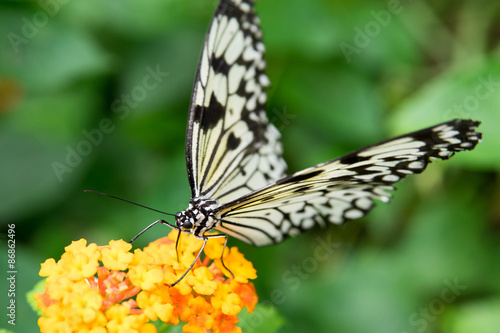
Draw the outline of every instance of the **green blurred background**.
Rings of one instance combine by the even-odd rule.
[[[257,3],[267,49],[268,73],[272,83],[269,93],[269,117],[282,132],[286,159],[293,172],[383,139],[458,117],[480,119],[484,140],[473,152],[460,153],[450,161],[432,163],[424,174],[403,180],[390,204],[379,204],[368,217],[340,226],[317,229],[273,247],[256,248],[231,240],[254,263],[259,276],[255,283],[262,303],[274,305],[283,325],[279,332],[465,332],[497,332],[500,325],[500,133],[500,1],[406,1],[262,0]],[[82,237],[101,245],[120,238],[127,240],[162,215],[98,195],[82,192],[86,189],[102,191],[172,213],[185,209],[190,195],[185,169],[184,150],[185,126],[194,75],[205,32],[217,2],[213,0],[0,1],[0,212],[2,244],[6,244],[7,223],[15,223],[17,266],[17,332],[37,332],[36,316],[26,303],[24,294],[39,280],[39,264],[49,257],[59,258],[67,244]],[[279,321],[276,316],[261,310],[241,320],[245,332],[267,332]],[[170,231],[159,225],[141,236],[134,245],[141,248]],[[145,79],[153,71],[161,72],[155,80]],[[12,330],[4,315],[0,326]],[[324,242],[336,242],[324,253]],[[7,286],[2,278],[1,293],[6,294]],[[2,309],[8,300],[2,295]]]

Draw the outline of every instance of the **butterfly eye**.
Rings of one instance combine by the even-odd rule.
[[[189,217],[184,212],[180,212],[175,215],[175,217],[177,226],[182,229],[185,230],[191,229],[193,227],[193,223]]]
[[[193,223],[189,220],[187,219],[183,221],[181,221],[181,223],[180,227],[183,229],[188,230],[186,229],[191,229],[193,227]]]

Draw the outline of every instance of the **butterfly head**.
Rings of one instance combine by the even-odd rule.
[[[175,215],[176,225],[183,231],[188,231],[198,237],[202,236],[208,231],[217,226],[217,220],[214,215],[214,209],[220,206],[215,200],[208,200],[196,198],[192,199],[187,209]]]
[[[192,229],[194,225],[193,217],[190,210],[189,212],[188,208],[187,210],[180,212],[178,212],[175,216],[176,221],[176,225],[182,230],[187,231]]]

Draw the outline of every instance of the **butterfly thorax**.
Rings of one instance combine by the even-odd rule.
[[[220,206],[218,202],[210,199],[192,198],[187,209],[181,212],[177,213],[175,217],[177,226],[183,231],[192,233],[196,238],[203,238],[204,234],[220,224],[220,221],[215,217],[214,210]]]

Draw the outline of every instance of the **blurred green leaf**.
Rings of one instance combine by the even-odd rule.
[[[68,27],[57,21],[57,17],[52,20],[44,11],[38,11],[39,16],[26,12],[9,11],[0,15],[0,21],[3,16],[9,15],[9,22],[13,24],[6,28],[10,30],[7,34],[9,45],[5,45],[3,56],[5,60],[0,63],[0,72],[21,80],[25,89],[29,92],[51,91],[61,89],[81,78],[105,72],[109,66],[109,57],[98,45],[93,37],[86,31]],[[45,17],[46,19],[37,24],[38,17]]]
[[[250,332],[271,333],[277,332],[279,328],[283,326],[285,320],[280,316],[275,307],[271,306],[272,305],[258,303],[254,310],[250,315],[246,308],[242,309],[238,316],[239,320],[238,326],[242,329],[242,332]]]
[[[139,2],[133,0],[111,1],[88,0],[84,1],[71,2],[61,10],[62,19],[66,21],[70,24],[85,27],[90,30],[95,29],[103,29],[108,33],[120,35],[127,39],[137,39],[146,38],[159,35],[164,31],[177,27],[181,24],[186,23],[182,21],[188,11],[192,10],[196,3],[187,5],[185,2],[176,0],[146,0]],[[205,11],[210,9],[210,2],[204,1],[200,4]]]
[[[281,79],[273,97],[273,107],[269,113],[276,126],[283,132],[284,147],[285,153],[289,152],[290,147],[296,147],[290,151],[301,151],[301,154],[289,154],[288,160],[293,169],[309,167],[312,163],[319,163],[376,141],[382,138],[382,127],[380,121],[380,102],[373,93],[373,88],[366,78],[351,72],[338,72],[334,75],[330,72],[326,72],[319,66],[299,66],[290,67],[288,71]],[[362,121],[352,121],[358,118]]]
[[[130,57],[121,70],[119,90],[124,94],[130,94],[135,93],[134,89],[145,85],[151,88],[146,89],[146,96],[137,101],[139,112],[132,112],[132,116],[139,115],[148,109],[154,108],[156,112],[167,112],[167,115],[180,112],[171,108],[164,109],[165,104],[170,105],[185,101],[189,96],[192,86],[200,50],[200,45],[203,40],[203,35],[194,33],[190,31],[183,31],[158,39],[154,39],[131,52]],[[187,104],[182,112],[187,114]],[[180,44],[184,45],[182,49],[177,48]]]
[[[473,302],[466,305],[462,305],[454,308],[445,315],[443,327],[444,331],[452,333],[465,333],[469,332],[486,333],[493,333],[498,331],[498,327],[500,327],[500,316],[498,315],[500,312],[500,297],[488,300]]]
[[[13,331],[1,328],[0,329],[0,333],[15,333]]]
[[[0,160],[0,193],[4,199],[0,209],[0,216],[12,219],[30,215],[50,203],[58,200],[78,181],[90,159],[85,157],[90,156],[98,145],[92,143],[83,132],[90,133],[93,129],[90,120],[93,114],[92,108],[95,104],[95,96],[90,88],[82,90],[60,93],[56,96],[50,95],[31,95],[20,105],[19,109],[3,117],[3,121],[0,125],[0,149],[4,157]],[[26,199],[31,203],[27,206]]]
[[[274,50],[286,50],[286,52],[291,52],[316,58],[322,58],[337,53],[336,42],[339,37],[339,29],[327,5],[319,1],[311,2],[306,6],[299,0],[277,0],[275,1],[264,1],[258,2],[257,6],[263,25],[266,44]],[[287,8],[287,15],[283,15],[283,8]],[[316,24],[309,24],[313,16]],[[280,20],[275,19],[280,16]]]

